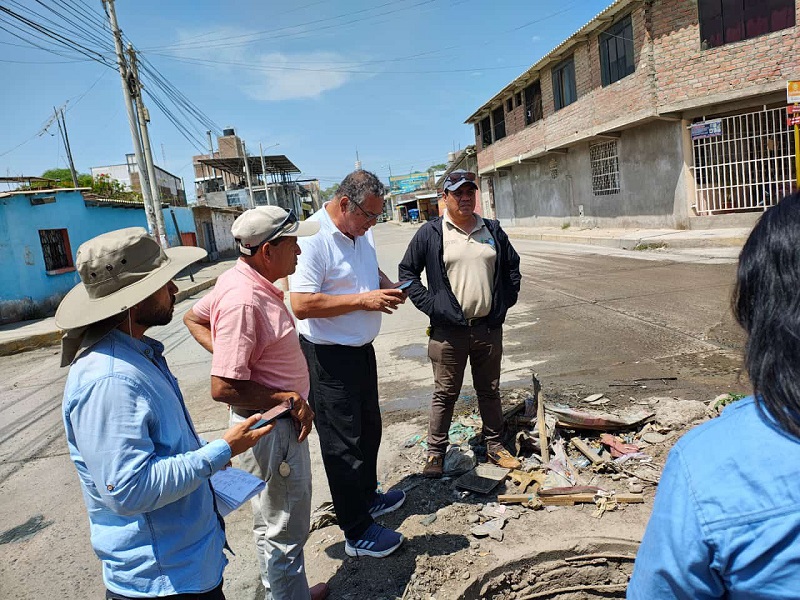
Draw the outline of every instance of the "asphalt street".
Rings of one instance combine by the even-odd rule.
[[[665,393],[705,400],[739,382],[741,336],[728,313],[734,270],[734,251],[709,248],[676,252],[619,250],[600,247],[513,240],[522,258],[523,285],[519,304],[510,312],[505,331],[503,386],[525,385],[534,369],[552,396],[576,390],[588,390],[645,377],[679,377]],[[90,549],[88,523],[76,475],[68,456],[61,417],[61,397],[67,370],[59,368],[57,348],[45,348],[0,359],[0,597],[21,600],[47,598],[101,598],[103,593],[100,565]],[[426,318],[409,303],[392,315],[384,317],[382,332],[376,341],[382,403],[388,428],[399,426],[403,415],[424,410],[432,387],[427,355]],[[221,435],[227,421],[225,407],[213,402],[208,393],[210,356],[191,339],[180,319],[196,298],[177,304],[173,323],[148,333],[165,343],[167,357],[183,388],[189,409],[199,432],[210,439]],[[257,574],[251,545],[249,508],[241,509],[228,518],[231,545],[237,550],[225,575],[228,598],[257,598]],[[382,269],[392,278],[414,229],[385,223],[374,228]],[[327,497],[327,484],[319,467],[314,473],[315,504]],[[319,464],[316,437],[312,437],[313,462]]]

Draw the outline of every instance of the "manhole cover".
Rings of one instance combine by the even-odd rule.
[[[501,565],[469,585],[461,597],[467,600],[487,599],[492,600],[578,600],[618,598],[624,598],[633,566],[638,543],[620,540],[582,543],[580,547],[542,552]]]

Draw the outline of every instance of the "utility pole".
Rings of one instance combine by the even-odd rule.
[[[138,68],[135,50],[129,43],[128,49],[131,72],[133,76],[134,86],[133,90],[137,111],[138,120],[141,136],[143,155],[145,160],[147,173],[155,213],[158,236],[162,249],[169,246],[166,234],[163,216],[162,203],[152,151],[148,128],[149,114],[143,103],[142,86],[139,77]]]
[[[245,143],[242,139],[242,148],[244,156],[244,163],[245,169],[246,179],[250,208],[255,208],[255,205],[252,188],[251,177],[249,166],[249,161],[246,149]]]
[[[265,160],[263,150],[263,144],[259,143],[260,154],[262,173],[262,180],[264,184],[265,195],[266,197],[267,205],[272,205],[269,195],[269,190],[267,184],[267,173],[265,164]]]
[[[75,169],[70,147],[67,132],[63,108],[57,110],[54,106],[55,116],[67,156],[74,187],[78,188],[78,181],[77,174]]]
[[[212,132],[208,129],[207,134],[209,143],[209,147],[210,151],[209,158],[212,159],[214,158],[214,146],[212,136]],[[214,180],[216,186],[216,180],[218,176],[217,172],[215,167],[212,167],[212,171]],[[222,186],[222,190],[217,190],[220,191],[227,189],[227,188],[223,171],[222,178],[223,179]],[[206,164],[205,168],[206,175],[208,178],[208,167]]]
[[[141,188],[148,228],[151,234],[155,234],[159,241],[154,202],[152,197],[146,170],[141,167],[146,164],[143,155],[135,113],[128,80],[129,74],[124,55],[121,35],[118,25],[114,7],[114,0],[102,0],[106,6],[110,24],[114,37],[119,72],[121,77],[123,92],[137,165],[139,173]]]

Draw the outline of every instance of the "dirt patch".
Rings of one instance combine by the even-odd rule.
[[[618,444],[633,444],[639,449],[635,458],[620,464],[595,465],[569,442],[576,436],[607,460],[610,447],[600,443],[602,432],[559,428],[551,436],[562,449],[576,485],[599,488],[602,494],[642,494],[643,504],[616,503],[612,498],[597,497],[593,503],[570,506],[500,505],[497,496],[521,493],[518,485],[508,478],[486,495],[458,489],[455,476],[431,481],[420,476],[426,452],[427,414],[412,410],[384,413],[384,457],[379,473],[382,489],[404,489],[408,497],[402,508],[379,519],[380,523],[401,532],[407,540],[397,552],[384,559],[346,557],[341,531],[334,525],[313,532],[306,547],[309,582],[330,581],[332,599],[405,599],[494,598],[504,600],[545,597],[563,599],[624,597],[632,561],[599,556],[573,563],[568,556],[595,553],[584,540],[603,537],[635,545],[643,534],[663,464],[670,449],[683,432],[706,418],[705,405],[717,396],[690,382],[672,379],[636,380],[623,373],[617,380],[631,387],[616,388],[585,381],[561,386],[547,385],[545,403],[563,405],[578,411],[637,412],[654,414],[650,420],[612,433]],[[476,399],[470,389],[457,402],[450,442],[472,450],[481,463],[485,458]],[[519,439],[515,434],[527,428],[524,418],[509,417],[508,447],[523,457],[523,469],[535,469],[535,435]],[[533,390],[523,387],[502,390],[504,409],[523,405]],[[478,538],[473,529],[500,515],[502,535]],[[654,372],[639,365],[631,372]],[[553,544],[561,544],[556,554],[539,554],[553,551]],[[683,387],[692,394],[675,393]]]
[[[510,562],[494,569],[464,590],[463,599],[474,600],[490,598],[494,600],[531,600],[535,598],[550,598],[558,600],[579,600],[595,598],[624,598],[638,544],[623,541],[615,542],[602,541],[582,544],[580,548],[570,548],[538,553],[532,556]]]

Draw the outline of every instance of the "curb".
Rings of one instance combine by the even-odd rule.
[[[179,290],[176,294],[176,304],[186,299],[199,292],[214,286],[216,283],[218,277],[213,277],[213,278],[200,282],[195,283],[186,288]]]
[[[55,330],[46,333],[34,334],[5,342],[0,342],[0,356],[7,356],[40,348],[54,345],[60,342],[62,335],[62,330]]]
[[[33,334],[4,342],[0,342],[0,356],[7,356],[55,345],[60,343],[63,331],[57,329],[49,332]],[[179,290],[176,294],[176,303],[180,302],[199,292],[214,286],[217,280],[217,276],[201,282],[195,283],[183,289]]]
[[[633,250],[638,246],[644,244],[663,244],[663,247],[671,249],[706,248],[715,247],[741,247],[746,240],[746,236],[726,237],[691,238],[671,238],[667,236],[675,234],[626,238],[610,238],[567,235],[562,235],[551,233],[525,233],[506,230],[509,238],[560,243],[568,243],[603,247],[627,250]]]

